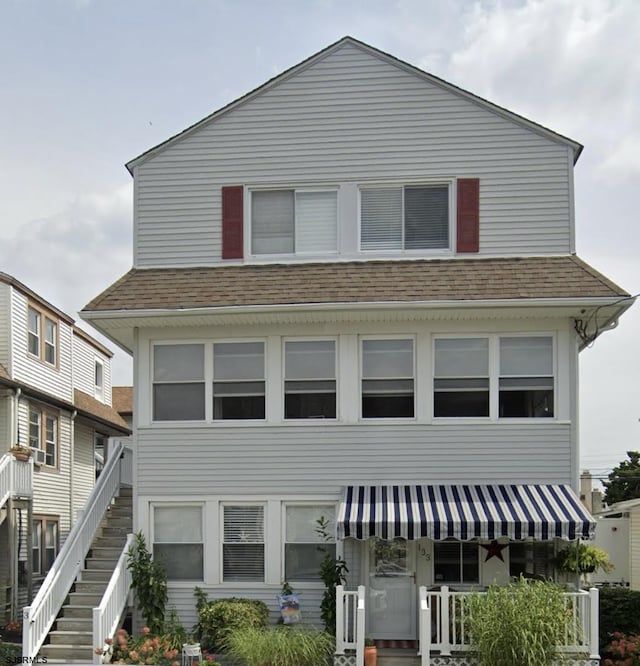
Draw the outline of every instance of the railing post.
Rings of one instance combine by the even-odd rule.
[[[589,591],[590,609],[589,628],[590,626],[589,646],[591,659],[599,659],[599,592],[598,588],[592,587]]]
[[[419,591],[419,647],[418,654],[421,658],[421,666],[429,666],[430,662],[430,648],[431,610],[427,594],[427,590],[425,586],[420,586]]]
[[[443,585],[441,589],[440,624],[441,622],[441,650],[440,654],[443,656],[451,656],[450,629],[450,594],[448,585]]]
[[[364,666],[364,650],[365,628],[365,586],[358,586],[358,594],[356,614],[356,666]]]
[[[336,642],[335,655],[344,655],[345,651],[345,637],[344,614],[344,585],[336,585]]]

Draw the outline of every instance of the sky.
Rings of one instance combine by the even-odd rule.
[[[577,254],[632,294],[640,293],[640,230],[636,190],[640,171],[640,1],[633,0],[0,0],[0,271],[12,275],[74,318],[82,307],[132,266],[132,181],[123,164],[347,34],[582,143],[586,147],[575,168],[576,230]],[[626,451],[640,449],[640,302],[622,317],[618,328],[605,334],[580,355],[581,466],[600,477],[626,457]],[[119,350],[114,358],[114,385],[131,383],[131,361]],[[77,322],[101,340],[89,325]]]

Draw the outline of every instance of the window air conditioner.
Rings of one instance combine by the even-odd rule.
[[[34,460],[34,464],[38,465],[42,465],[46,464],[46,451],[42,449],[32,449]]]

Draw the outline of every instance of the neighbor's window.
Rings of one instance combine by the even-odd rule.
[[[439,338],[434,341],[434,417],[489,417],[489,340],[485,338]]]
[[[541,580],[553,577],[554,546],[553,542],[522,542],[512,541],[509,545],[509,576],[517,578],[521,576]]]
[[[434,582],[438,584],[445,583],[479,583],[479,564],[478,545],[474,542],[462,542],[451,540],[434,542]]]
[[[153,557],[162,560],[169,580],[203,580],[203,523],[202,506],[196,505],[186,505],[184,506],[153,506],[154,531],[153,536]]]
[[[29,446],[33,449],[38,449],[44,452],[44,461],[47,466],[57,467],[58,445],[58,416],[42,408],[32,405],[29,409]]]
[[[255,191],[251,192],[251,252],[256,255],[328,252],[335,252],[337,248],[337,191],[308,191],[289,189]]]
[[[50,569],[57,555],[59,547],[58,530],[58,517],[35,517],[32,522],[32,560],[33,574],[37,576],[44,576]]]
[[[407,417],[414,417],[414,376],[413,339],[373,340],[362,340],[362,418]]]
[[[325,541],[323,537],[317,533],[318,521],[322,516],[328,521],[327,530],[328,534],[333,534],[335,509],[332,505],[306,506],[286,505],[285,510],[285,566],[284,579],[288,581],[316,581],[320,579],[320,569],[322,560],[326,551],[335,558],[336,546],[333,539],[329,542]]]
[[[214,419],[265,419],[265,350],[263,342],[242,342],[240,343],[214,343],[213,404]]]
[[[94,393],[96,398],[102,400],[104,396],[104,366],[103,362],[99,359],[95,359],[94,366]]]
[[[393,186],[361,188],[360,192],[361,224],[361,250],[370,250],[448,249],[450,245],[449,185],[444,184]]]
[[[223,510],[223,582],[240,582],[244,581],[263,582],[265,575],[264,505],[224,505]]]
[[[285,419],[322,418],[336,418],[336,353],[334,340],[317,340],[313,341],[285,341],[285,380],[284,385]]]
[[[549,336],[523,336],[519,337],[500,337],[499,417],[554,417],[554,409],[553,337]]]
[[[170,344],[153,346],[153,420],[158,421],[196,421],[205,419],[204,344]]]
[[[49,364],[55,366],[57,362],[58,336],[58,326],[57,321],[48,316],[43,312],[29,305],[28,310],[28,348],[29,352]]]

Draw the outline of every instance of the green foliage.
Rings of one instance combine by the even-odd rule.
[[[202,642],[204,631],[200,622],[200,613],[202,609],[206,607],[209,602],[208,599],[207,593],[202,590],[198,585],[194,589],[194,595],[196,599],[196,609],[198,617],[198,621],[192,629],[192,636],[195,641]]]
[[[319,548],[324,553],[320,568],[320,577],[326,587],[320,604],[321,618],[325,627],[325,631],[335,636],[336,630],[336,586],[344,584],[348,570],[344,559],[335,557],[329,549],[324,545]],[[328,531],[329,521],[322,515],[317,521],[316,533],[327,543],[333,540]]]
[[[249,664],[253,666],[326,666],[334,650],[335,645],[334,637],[325,632],[307,630],[299,628],[285,627],[279,627],[266,630],[255,627],[233,629],[228,635],[226,641],[226,654],[242,663]]]
[[[21,663],[22,653],[21,645],[9,643],[6,643],[0,640],[0,664],[17,664]]]
[[[148,627],[144,627],[140,636],[129,635],[125,629],[119,629],[114,640],[108,639],[104,642],[110,647],[106,656],[101,648],[96,648],[94,652],[104,657],[109,656],[112,663],[149,665],[180,666],[180,649],[171,647],[169,640],[164,637],[154,635]]]
[[[640,635],[640,591],[634,591],[624,587],[613,586],[600,588],[599,621],[600,634],[599,638],[601,652],[605,647],[611,640],[613,635],[617,632]]]
[[[132,578],[132,584],[139,607],[147,625],[154,634],[162,634],[165,616],[165,611],[168,598],[166,572],[162,563],[154,560],[147,548],[143,532],[137,532],[134,536],[134,545],[128,550],[128,568],[131,572]]]
[[[183,644],[187,642],[188,638],[188,633],[184,627],[180,622],[175,608],[171,608],[168,617],[165,619],[162,638],[167,641],[171,649],[176,649],[181,650]]]
[[[609,505],[622,501],[636,498],[640,498],[640,451],[627,451],[628,461],[622,461],[617,467],[613,468],[612,472],[608,475],[609,481],[602,482],[605,488],[604,501]]]
[[[262,630],[268,625],[269,611],[266,605],[262,601],[232,597],[213,601],[200,608],[199,613],[199,625],[202,632],[201,641],[208,649],[222,650],[226,649],[226,639],[232,630],[253,628]]]
[[[565,630],[577,632],[577,627],[569,627],[571,615],[566,608],[560,586],[550,581],[529,581],[522,578],[506,586],[492,585],[486,594],[473,594],[467,601],[468,620],[467,625],[471,644],[481,663],[493,666],[545,666],[551,664],[556,657],[556,647],[563,642]]]
[[[576,542],[559,551],[555,559],[556,568],[560,571],[567,573],[590,573],[599,570],[608,573],[612,571],[614,567],[610,560],[607,552],[598,547],[588,544]]]
[[[613,636],[611,642],[604,648],[602,666],[614,666],[618,664],[621,666],[640,666],[640,636],[636,635],[626,635],[620,632],[616,632]]]

